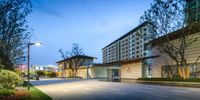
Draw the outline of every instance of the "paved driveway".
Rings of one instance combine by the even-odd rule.
[[[126,83],[105,82],[96,80],[81,80],[75,79],[77,80],[53,79],[42,79],[44,80],[34,81],[30,82],[39,89],[45,93],[50,96],[55,100],[200,100],[200,88],[177,87],[163,86],[152,85],[148,85],[133,83],[132,84]]]

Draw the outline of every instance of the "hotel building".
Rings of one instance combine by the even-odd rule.
[[[132,59],[146,57],[148,54],[149,53],[144,50],[144,44],[148,42],[148,39],[146,38],[150,33],[151,29],[150,31],[149,25],[151,25],[147,22],[145,22],[141,24],[127,33],[116,40],[103,48],[102,50],[103,56],[103,63],[107,63],[121,61],[130,60]]]

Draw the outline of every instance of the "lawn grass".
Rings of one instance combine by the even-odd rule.
[[[23,98],[23,100],[52,100],[52,98],[47,95],[32,85],[30,85],[30,91],[29,89],[30,96]],[[28,87],[26,86],[22,86],[26,88]]]
[[[196,78],[184,79],[186,80],[179,78],[140,78],[136,80],[149,81],[168,81],[181,82],[200,82],[200,78],[194,79]]]

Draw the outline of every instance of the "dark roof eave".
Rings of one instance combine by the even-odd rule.
[[[144,60],[151,58],[155,58],[160,56],[161,55],[157,55],[155,56],[151,56],[140,58],[133,59],[124,61],[118,61],[107,63],[98,64],[94,64],[95,67],[95,65],[99,66],[103,66],[106,65],[104,66],[108,65],[106,66],[112,65],[121,64],[134,62]]]
[[[185,27],[181,29],[175,31],[162,36],[147,43],[146,45],[151,44],[149,43],[157,44],[162,42],[163,44],[165,40],[166,43],[166,40],[167,42],[166,37],[169,37],[170,41],[180,38],[180,37],[184,30],[184,32],[188,34],[185,35],[190,35],[195,33],[200,32],[200,27],[199,29],[200,25],[200,22],[196,22],[198,23],[195,23],[191,25]]]
[[[157,55],[155,56],[151,56],[140,58],[138,58],[130,60],[123,61],[121,62],[122,64],[127,63],[129,63],[139,61],[146,60],[147,59],[159,57],[161,55]]]
[[[74,57],[64,59],[56,62],[57,63],[59,63],[65,61],[69,59],[72,59],[76,57],[86,58],[90,58],[97,59],[97,57],[86,56],[84,55],[80,55],[78,56],[72,56]]]

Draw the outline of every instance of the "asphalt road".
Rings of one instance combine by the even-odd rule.
[[[77,80],[69,79],[41,79],[43,80],[35,81],[31,81],[32,84],[55,100],[200,100],[200,88],[177,87],[166,86],[148,85],[133,83],[125,83],[107,82],[95,80],[81,80],[75,79]]]

